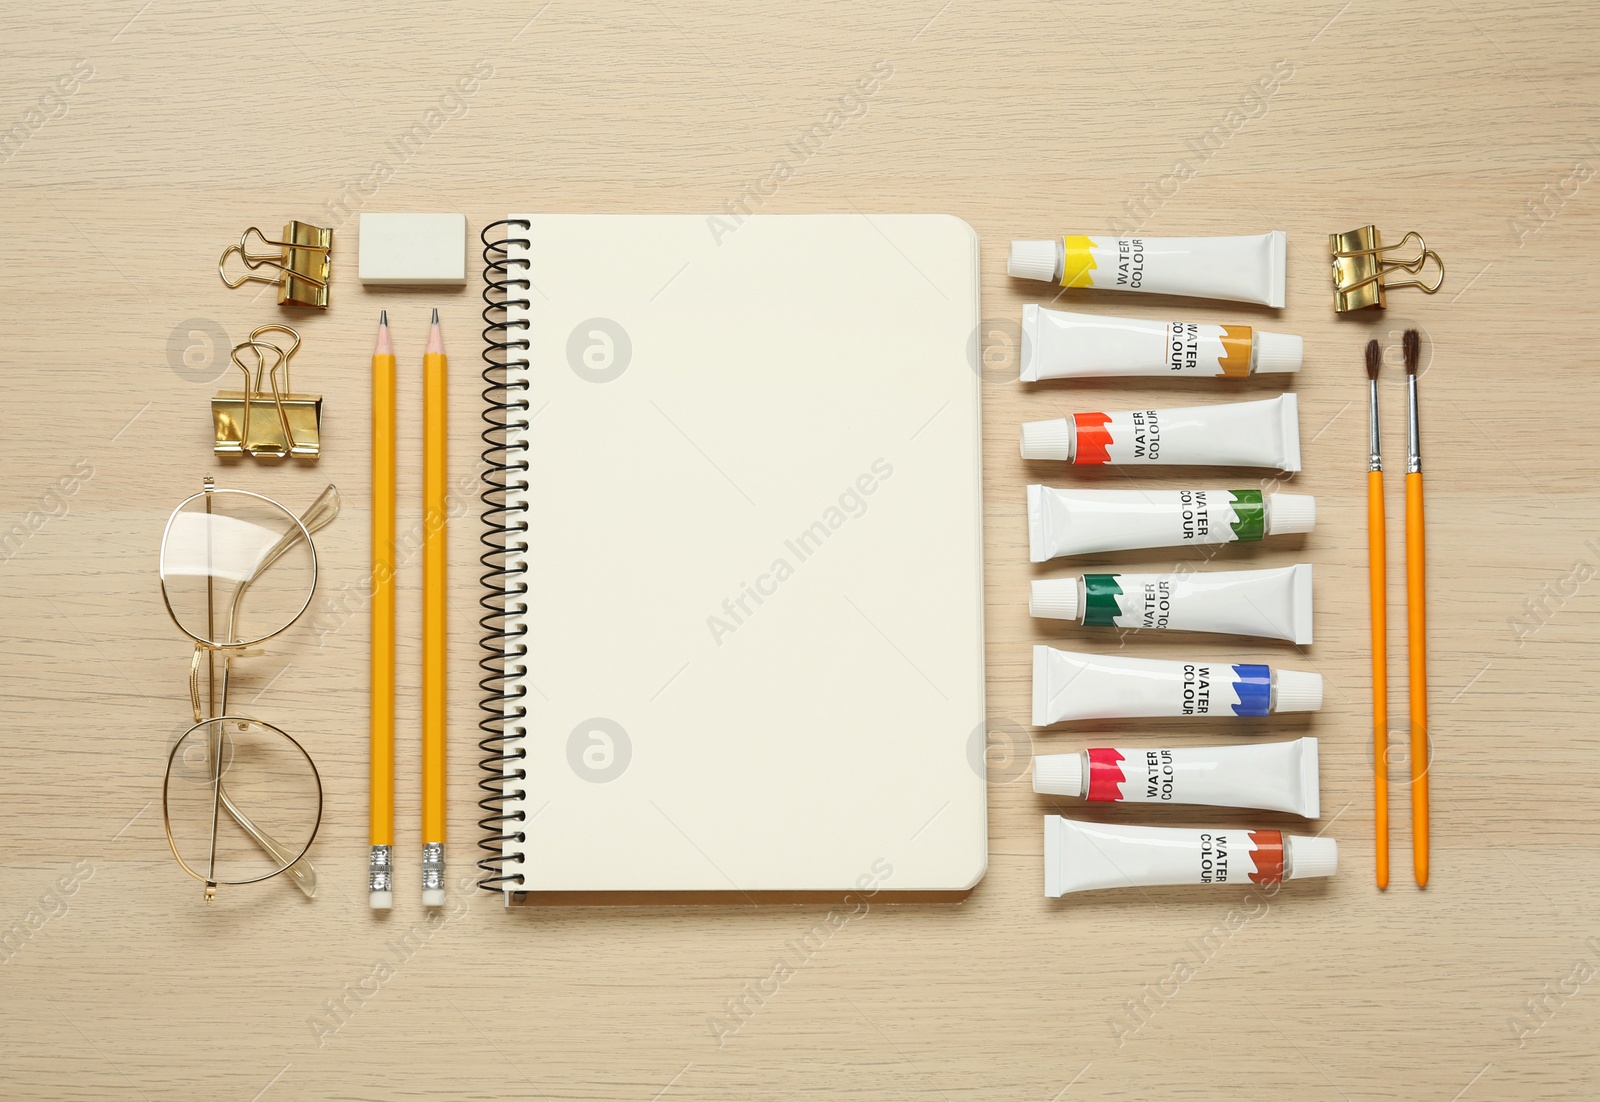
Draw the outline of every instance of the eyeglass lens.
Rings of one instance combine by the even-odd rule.
[[[280,872],[304,853],[316,831],[321,812],[321,794],[315,770],[305,752],[282,731],[259,721],[232,717],[202,722],[185,733],[171,750],[164,805],[174,851],[195,875],[221,883],[245,883]]]
[[[315,578],[314,553],[298,521],[275,503],[238,491],[216,491],[196,496],[173,513],[163,542],[161,560],[163,590],[174,618],[185,633],[216,646],[246,646],[277,634],[293,622],[309,602]]]

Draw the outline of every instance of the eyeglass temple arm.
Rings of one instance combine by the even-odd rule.
[[[220,788],[222,805],[244,831],[275,860],[281,864],[289,862],[295,855],[257,826],[231,799],[225,787]],[[298,861],[288,866],[287,872],[293,877],[297,886],[309,898],[314,898],[317,880],[316,870],[308,858],[303,857]]]
[[[299,519],[307,532],[314,533],[324,527],[338,515],[341,501],[337,488],[330,484],[302,514]],[[247,579],[238,587],[241,591],[302,539],[301,529],[297,526],[286,533],[263,557]]]
[[[341,506],[341,498],[335,486],[330,483],[300,516],[300,521],[308,533],[314,534],[337,517]],[[287,861],[292,855],[267,834],[255,826],[242,811],[238,809],[224,793],[225,806],[247,833],[279,862]],[[314,898],[317,883],[316,869],[308,858],[303,857],[289,867],[287,871],[307,898]],[[278,544],[251,577],[257,576],[298,541],[299,535],[297,531]],[[288,361],[292,352],[284,358],[286,386]]]
[[[243,830],[272,857],[282,864],[294,855],[255,824],[231,799],[219,778],[215,790],[217,799]],[[235,624],[240,601],[251,583],[301,539],[302,529],[298,526],[281,538],[267,553],[248,577],[235,588],[228,614],[228,640],[235,638]],[[306,533],[315,533],[336,517],[341,506],[337,488],[330,483],[299,519]],[[315,897],[316,871],[309,859],[303,857],[287,869],[297,886],[308,898]],[[199,691],[199,661],[201,648],[197,647],[190,675],[191,698],[198,723],[200,714]],[[222,664],[219,706],[222,716],[228,713],[227,697],[231,657],[225,651],[222,656]]]
[[[228,613],[227,639],[234,639],[238,607],[249,586],[302,539],[301,527],[297,526],[284,534],[276,544],[265,554],[249,576],[242,580],[234,590]],[[315,533],[337,517],[341,504],[341,498],[335,486],[330,483],[318,497],[298,518],[307,533]]]
[[[288,862],[294,855],[253,822],[231,799],[220,778],[217,783],[217,795],[222,807],[259,846],[281,864]],[[314,897],[317,879],[315,868],[307,858],[302,857],[287,870],[294,878],[296,884],[309,899]],[[203,718],[199,692],[199,675],[202,653],[209,655],[213,653],[209,648],[197,645],[191,666],[190,685],[191,700],[197,724]],[[227,715],[227,692],[230,657],[225,652],[222,656],[221,693],[221,714]]]

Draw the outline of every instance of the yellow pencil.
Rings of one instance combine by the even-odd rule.
[[[381,311],[379,328],[372,360],[372,445],[371,604],[370,809],[369,905],[375,910],[392,908],[392,851],[394,819],[395,598],[396,430],[396,362],[385,310]]]
[[[422,617],[423,648],[422,717],[422,903],[429,907],[443,906],[446,900],[444,877],[446,829],[446,598],[447,360],[435,308],[424,358],[423,383],[424,448],[423,494],[424,514]]]

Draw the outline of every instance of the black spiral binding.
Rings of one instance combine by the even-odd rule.
[[[523,874],[507,870],[508,864],[522,864],[522,854],[505,852],[505,843],[525,841],[525,835],[507,825],[526,821],[526,811],[505,812],[506,802],[525,798],[525,792],[506,792],[507,778],[526,779],[523,767],[507,774],[506,764],[527,758],[525,749],[507,753],[507,743],[523,736],[527,708],[519,702],[526,694],[526,686],[514,683],[526,669],[519,661],[527,655],[525,624],[510,629],[508,620],[527,609],[518,599],[528,593],[524,565],[508,565],[508,556],[527,551],[525,507],[507,506],[507,490],[527,490],[525,446],[507,442],[508,430],[528,428],[527,379],[509,379],[512,369],[528,369],[529,361],[513,357],[530,346],[507,320],[507,307],[529,308],[530,300],[514,296],[531,288],[530,281],[516,274],[527,270],[527,261],[509,257],[510,246],[528,247],[529,240],[514,236],[513,229],[531,230],[529,221],[511,219],[491,223],[482,230],[484,270],[484,409],[483,536],[484,594],[481,598],[484,655],[478,663],[484,672],[480,748],[483,752],[479,785],[483,792],[479,867],[485,874],[478,887],[503,893],[505,885],[524,886]]]

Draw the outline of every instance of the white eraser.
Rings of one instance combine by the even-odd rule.
[[[465,214],[421,214],[361,213],[359,232],[359,278],[363,284],[382,286],[460,286],[466,283],[467,249],[467,228]]]
[[[425,889],[422,893],[422,903],[424,907],[443,907],[446,902],[446,892],[441,889]]]
[[[369,895],[369,905],[372,910],[392,910],[393,897],[391,891],[371,891]]]

